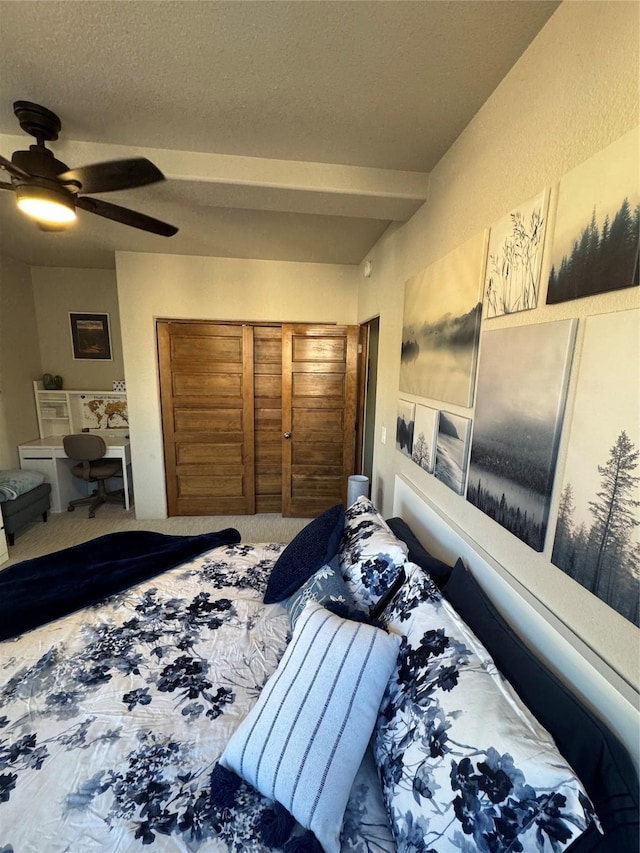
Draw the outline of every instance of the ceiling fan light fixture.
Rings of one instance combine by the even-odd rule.
[[[53,188],[27,185],[16,188],[17,206],[21,211],[40,222],[47,224],[62,225],[73,222],[76,218],[75,206],[73,200],[68,193]]]

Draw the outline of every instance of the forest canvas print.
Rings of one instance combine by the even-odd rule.
[[[406,455],[412,457],[414,435],[415,403],[404,400],[399,400],[396,427],[396,448]]]
[[[452,413],[441,411],[439,417],[435,467],[435,477],[461,496],[464,493],[466,482],[466,473],[472,420]]]
[[[435,464],[436,444],[438,425],[438,410],[419,404],[416,408],[414,431],[413,435],[414,439],[413,443],[412,460],[428,473],[433,473]]]
[[[563,177],[560,183],[548,284],[547,303],[552,304],[600,293],[639,285],[638,255],[640,239],[640,179],[639,132],[636,128]]]
[[[468,500],[536,551],[543,551],[548,522],[559,440],[564,413],[570,361],[573,350],[577,321],[572,319],[547,323],[487,331],[483,335],[478,376],[476,412],[469,470]]]
[[[589,317],[586,321],[583,346],[552,556],[553,563],[633,623],[639,626],[640,563],[640,311],[633,310]]]
[[[483,270],[487,243],[486,232],[482,232],[406,282],[400,370],[400,390],[405,393],[466,406],[472,405],[482,308]]]
[[[491,318],[535,308],[538,302],[541,266],[547,218],[548,192],[546,191],[521,205],[491,227],[485,282],[486,317]]]

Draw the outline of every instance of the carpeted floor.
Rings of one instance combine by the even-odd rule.
[[[77,508],[73,513],[50,514],[47,523],[35,522],[16,535],[14,546],[9,546],[9,561],[0,566],[3,569],[17,562],[68,547],[108,533],[127,530],[147,530],[170,534],[189,535],[220,530],[229,527],[238,529],[244,542],[289,542],[311,519],[283,518],[278,514],[261,514],[249,516],[176,517],[159,520],[137,520],[133,509],[126,511],[114,504],[105,504],[97,511],[95,519],[88,519],[86,509]]]

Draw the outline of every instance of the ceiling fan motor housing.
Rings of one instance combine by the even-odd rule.
[[[54,179],[60,174],[68,170],[67,165],[55,158],[52,152],[48,149],[38,145],[31,145],[28,150],[15,151],[12,156],[12,163],[24,171],[35,177],[50,179]]]

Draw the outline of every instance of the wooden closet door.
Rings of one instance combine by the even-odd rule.
[[[357,326],[304,325],[282,325],[283,457],[283,516],[313,517],[336,503],[346,502],[347,480],[354,470],[356,407],[357,391],[357,350],[359,330]]]
[[[253,332],[250,326],[161,321],[157,325],[160,371],[160,382],[168,508],[168,515],[208,515],[251,514],[255,512],[254,452]]]
[[[282,332],[279,326],[255,326],[253,330],[254,334],[254,430],[255,452],[255,512],[260,513],[282,513]]]

